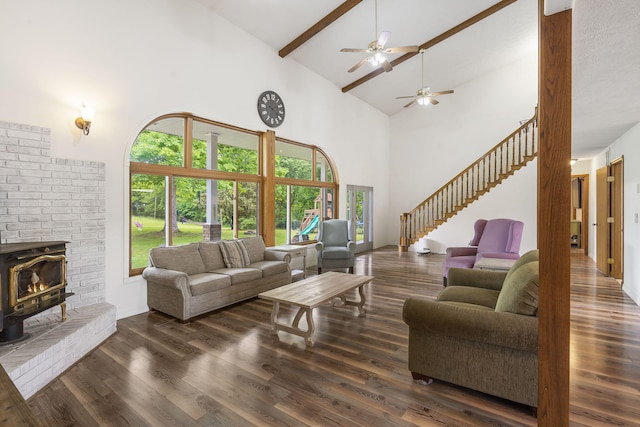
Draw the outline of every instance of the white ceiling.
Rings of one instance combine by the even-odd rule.
[[[575,0],[573,15],[573,157],[587,158],[597,154],[640,120],[640,0]],[[537,55],[537,0],[519,0],[424,52],[424,83],[434,91],[453,89],[485,73],[528,55]],[[348,69],[364,58],[364,54],[339,52],[342,47],[364,48],[377,37],[374,0],[364,0],[288,56],[342,88],[374,70],[368,63],[353,73],[347,73]],[[303,32],[341,4],[343,0],[304,1],[300,0],[196,0],[227,20],[242,28],[274,49],[274,55]],[[378,31],[391,31],[387,47],[421,44],[437,36],[495,4],[499,0],[378,0]],[[421,56],[417,55],[392,69],[351,90],[352,94],[388,115],[399,113],[408,100],[397,100],[397,96],[414,95],[422,85]],[[444,96],[438,99],[446,103]]]

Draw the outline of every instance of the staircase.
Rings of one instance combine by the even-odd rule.
[[[407,251],[408,246],[435,229],[493,188],[537,157],[538,142],[537,127],[537,107],[534,116],[529,120],[523,123],[520,127],[426,199],[410,212],[401,214],[400,219],[401,225],[399,251]]]

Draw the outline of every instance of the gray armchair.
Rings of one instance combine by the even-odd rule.
[[[349,273],[353,273],[354,262],[355,258],[355,242],[350,240],[351,232],[351,221],[343,220],[334,219],[318,222],[318,232],[316,245],[318,274],[321,274],[323,268],[328,269],[349,268]]]

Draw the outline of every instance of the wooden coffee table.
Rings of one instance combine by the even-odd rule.
[[[261,293],[257,297],[267,300],[271,300],[273,304],[271,318],[273,333],[277,335],[280,330],[288,332],[305,338],[305,345],[313,346],[312,336],[315,328],[312,316],[312,310],[320,305],[339,297],[343,303],[337,307],[352,306],[358,307],[360,316],[365,314],[364,306],[366,301],[363,287],[375,278],[371,276],[359,275],[335,272],[329,272],[315,276]],[[280,303],[285,303],[299,308],[291,326],[278,322],[278,315]],[[361,301],[351,301],[346,299],[345,293],[357,288]],[[307,329],[305,330],[299,327],[299,320],[306,314]]]

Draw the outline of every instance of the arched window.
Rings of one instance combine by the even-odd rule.
[[[160,117],[149,124],[139,133],[131,148],[130,157],[130,275],[139,274],[148,264],[148,250],[156,246],[182,244],[205,240],[240,238],[258,234],[269,235],[268,244],[299,243],[313,241],[318,219],[333,217],[333,202],[338,190],[334,168],[325,154],[319,148],[289,141],[267,137],[269,133],[255,132],[185,114],[173,114]],[[264,209],[265,204],[276,208],[274,213]],[[272,177],[268,177],[268,170],[274,171]]]

